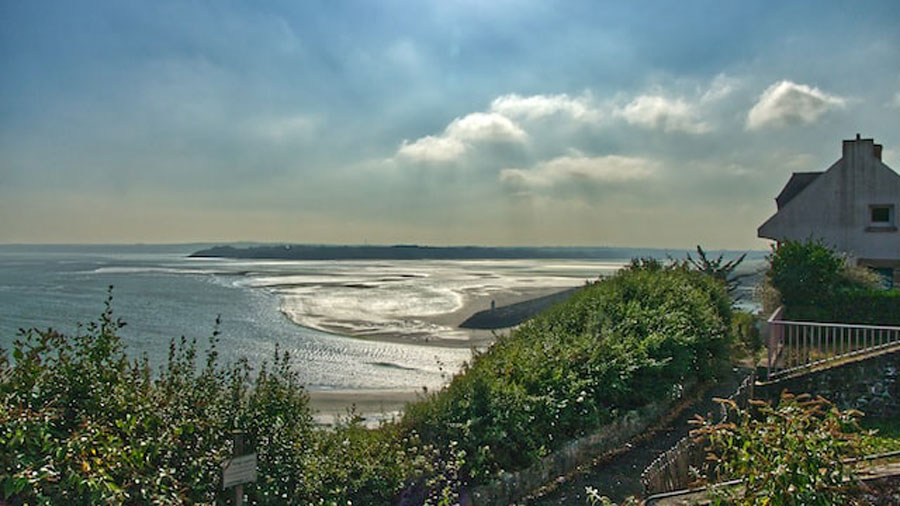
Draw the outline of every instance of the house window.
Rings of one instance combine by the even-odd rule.
[[[891,232],[897,230],[895,223],[895,209],[893,204],[877,204],[869,206],[869,223],[866,230],[872,232]]]
[[[892,222],[892,206],[871,206],[871,221],[873,225],[890,225]]]

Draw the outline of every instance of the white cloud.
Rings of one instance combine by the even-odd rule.
[[[713,80],[708,87],[700,97],[700,103],[706,103],[715,102],[723,99],[727,97],[740,87],[740,82],[737,78],[730,77],[724,74],[718,74]]]
[[[455,160],[465,152],[466,146],[457,139],[443,136],[425,136],[411,143],[404,140],[397,152],[397,156],[415,162],[447,162]]]
[[[652,129],[658,129],[667,132],[680,131],[689,133],[700,134],[709,132],[710,128],[708,124],[698,118],[698,113],[695,106],[680,98],[671,99],[661,95],[642,95],[637,97],[618,112],[628,123]]]
[[[396,153],[397,157],[417,162],[453,162],[463,155],[474,145],[485,143],[525,143],[528,138],[527,133],[510,119],[500,114],[476,112],[454,120],[447,126],[442,134],[437,136],[428,135],[411,142],[404,140]]]
[[[586,96],[574,98],[566,94],[521,96],[517,94],[508,94],[495,98],[491,104],[491,111],[513,118],[523,118],[529,120],[534,120],[560,114],[565,114],[580,120],[589,120],[599,115],[599,111],[592,107],[590,97]]]
[[[570,181],[602,183],[616,183],[643,180],[653,177],[657,170],[657,163],[644,158],[612,155],[596,157],[588,157],[578,154],[559,157],[539,163],[531,169],[510,168],[502,170],[499,177],[501,182],[516,187],[547,187]]]
[[[811,124],[828,111],[838,108],[842,108],[846,103],[846,99],[838,96],[828,94],[816,88],[803,84],[798,84],[787,80],[782,80],[773,84],[763,92],[758,101],[747,114],[746,129],[758,129],[768,125],[777,126],[783,126],[791,124]]]
[[[454,120],[447,127],[444,134],[445,137],[470,142],[523,142],[527,139],[527,135],[521,128],[508,118],[500,114],[476,112]]]

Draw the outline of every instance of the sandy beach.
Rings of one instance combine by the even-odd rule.
[[[424,390],[309,390],[310,400],[310,405],[314,413],[314,420],[318,425],[327,426],[332,425],[341,418],[346,418],[351,411],[363,417],[366,425],[371,427],[376,425],[383,420],[388,420],[399,415],[406,403],[416,400],[424,396]]]
[[[552,287],[529,288],[486,295],[467,294],[462,306],[455,311],[442,314],[416,317],[418,321],[425,322],[433,327],[442,328],[447,330],[424,334],[407,332],[400,335],[390,332],[370,332],[362,336],[348,333],[346,328],[323,325],[324,330],[335,333],[368,340],[458,348],[483,348],[492,342],[496,333],[501,332],[516,325],[521,318],[515,318],[516,314],[526,311],[528,317],[533,316],[534,311],[523,307],[516,308],[508,325],[494,325],[491,329],[469,328],[461,328],[463,323],[477,313],[490,309],[492,300],[498,309],[542,298],[572,289],[572,287]]]
[[[526,304],[563,292],[570,293],[575,290],[570,287],[529,289],[499,293],[488,296],[470,296],[459,309],[450,313],[421,318],[430,323],[451,329],[450,337],[444,338],[424,337],[417,343],[433,346],[444,346],[482,348],[487,346],[493,341],[495,334],[507,331],[516,323],[542,309],[546,304]],[[366,425],[373,426],[382,420],[388,420],[399,415],[406,403],[422,398],[426,394],[424,390],[373,389],[369,390],[309,390],[310,401],[316,423],[327,426],[334,424],[339,417],[346,417],[352,408],[355,413],[363,417]],[[493,322],[494,330],[459,327],[477,313],[491,309],[492,300],[499,316]],[[365,336],[366,339],[410,343],[410,334],[398,336],[386,333]],[[502,319],[508,319],[509,325],[504,325]]]

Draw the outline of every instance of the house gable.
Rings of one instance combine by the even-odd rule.
[[[820,239],[834,247],[862,259],[900,260],[900,234],[897,230],[900,208],[900,176],[881,161],[881,146],[874,144],[873,139],[844,140],[843,156],[826,171],[815,176],[794,174],[781,193],[778,212],[757,229],[759,237],[781,240]]]

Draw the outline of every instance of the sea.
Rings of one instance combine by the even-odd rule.
[[[629,262],[628,258],[560,260],[536,259],[496,260],[360,260],[310,261],[191,258],[189,254],[208,245],[128,245],[96,246],[0,245],[0,346],[8,352],[24,328],[52,329],[71,334],[98,318],[110,293],[114,315],[127,323],[120,333],[130,358],[146,357],[155,369],[165,363],[171,339],[196,339],[202,351],[220,319],[219,353],[223,362],[246,358],[254,368],[273,357],[276,347],[289,353],[302,382],[311,390],[417,389],[438,387],[472,355],[464,331],[436,324],[428,317],[456,312],[470,298],[578,286],[617,271]]]

